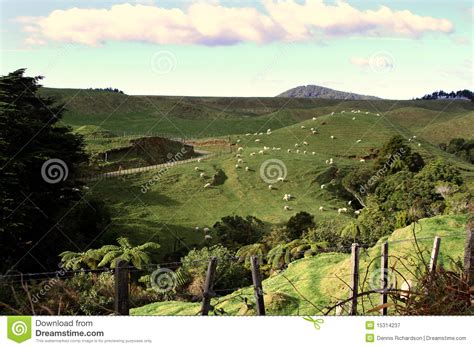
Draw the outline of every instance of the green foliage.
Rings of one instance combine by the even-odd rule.
[[[315,227],[314,216],[306,212],[302,211],[291,217],[288,221],[286,225],[287,232],[288,236],[291,240],[300,238],[304,232],[310,228]]]
[[[264,226],[262,221],[252,216],[248,216],[245,218],[238,216],[226,216],[214,224],[213,229],[216,235],[218,243],[233,250],[236,250],[244,245],[256,243],[262,235]]]
[[[150,263],[151,259],[149,250],[156,250],[160,248],[160,244],[153,242],[148,242],[141,245],[135,246],[132,245],[127,238],[121,237],[117,239],[118,245],[106,245],[101,247],[97,251],[101,257],[101,261],[99,262],[98,267],[108,266],[115,267],[116,260],[119,259],[130,262],[133,266],[139,269]]]
[[[180,269],[184,272],[189,275],[191,286],[188,288],[190,293],[196,295],[201,295],[209,260],[213,257],[217,257],[217,263],[214,289],[226,289],[239,287],[248,285],[250,282],[250,275],[248,270],[241,264],[236,261],[232,252],[228,249],[220,245],[216,245],[211,247],[205,247],[201,249],[193,249],[186,256],[181,259],[182,264]]]
[[[0,259],[0,270],[6,270],[13,266],[17,269],[31,271],[55,268],[57,264],[56,256],[58,252],[69,248],[84,247],[98,234],[96,230],[86,231],[78,235],[70,234],[65,239],[63,228],[78,223],[62,218],[73,210],[81,197],[82,184],[78,180],[78,165],[88,160],[84,152],[82,137],[73,134],[69,128],[63,126],[60,122],[64,112],[64,107],[53,99],[44,97],[38,94],[40,77],[26,77],[24,68],[0,77],[0,165],[2,172],[0,179]],[[68,176],[63,175],[65,180],[52,184],[44,180],[41,173],[43,164],[49,159],[59,159],[67,165]],[[37,243],[47,235],[47,243]],[[35,260],[41,260],[41,264]]]
[[[261,243],[254,243],[256,244],[252,244],[244,246],[239,249],[235,255],[238,258],[239,262],[244,262],[244,264],[248,267],[250,264],[250,258],[253,256],[257,256],[261,265],[263,263],[263,259],[267,253],[268,252],[268,248],[265,244]]]

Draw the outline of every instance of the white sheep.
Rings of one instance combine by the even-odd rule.
[[[316,155],[316,151],[315,153],[313,150],[312,155]]]
[[[359,215],[361,212],[361,210],[355,210],[354,213],[355,215]]]
[[[324,162],[328,165],[329,164],[329,160],[327,160]]]
[[[291,209],[289,206],[285,205],[284,208],[285,212],[286,211],[292,210]]]
[[[239,147],[237,151],[240,152],[244,150],[243,147]]]
[[[305,141],[302,143],[307,146],[309,144]]]
[[[300,153],[300,150],[298,149],[297,148],[296,153]]]
[[[313,135],[317,134],[317,131],[313,130],[312,133]]]
[[[352,204],[352,200],[350,200],[349,202],[348,200],[348,205],[351,205]]]
[[[363,140],[360,139],[359,138],[356,142],[357,143],[359,143]]]
[[[331,165],[334,164],[333,158],[330,158],[329,161],[330,166]]]
[[[240,168],[240,167],[237,163],[235,166],[236,169]]]
[[[258,135],[263,135],[263,132],[259,132],[261,133],[258,133]]]
[[[251,136],[251,133],[247,133],[244,135],[248,136]]]
[[[197,161],[199,163],[203,160],[200,158],[198,158]]]
[[[305,150],[304,149],[303,154],[306,154],[308,152]]]
[[[268,185],[268,189],[271,190],[273,189],[273,186],[272,185]]]
[[[255,139],[255,142],[258,143],[262,140],[259,139]]]
[[[236,142],[239,143],[242,141],[239,139],[238,138]]]
[[[369,114],[369,112],[365,112],[365,114]]]
[[[331,135],[330,137],[331,139],[335,139],[335,136]]]
[[[352,117],[352,120],[356,120],[356,117]]]
[[[360,162],[365,162],[365,159],[361,158],[363,159],[360,159]]]
[[[241,158],[243,156],[240,154],[236,154],[236,156],[237,158]]]
[[[213,238],[212,237],[212,236],[208,234],[207,233],[204,237],[204,239],[208,240]]]
[[[206,234],[210,232],[210,229],[206,227],[203,229],[203,232],[207,233]]]
[[[276,150],[279,151],[282,149],[279,147],[277,147]]]
[[[211,183],[206,183],[204,186],[204,188],[210,188],[211,187]]]
[[[196,226],[195,229],[195,231],[199,231],[200,229],[200,227]]]
[[[270,133],[271,131],[270,127],[268,130],[267,128],[267,133]]]
[[[421,145],[421,143],[418,143],[419,148]]]
[[[287,149],[287,152],[290,153],[291,153],[291,149]]]
[[[345,213],[347,212],[347,208],[339,208],[338,210],[338,214]]]
[[[270,148],[271,147],[264,146],[263,150],[269,150]]]
[[[325,184],[321,184],[320,188],[323,189],[324,189],[326,185]]]
[[[264,154],[265,154],[264,150],[260,150],[258,153],[263,155]]]
[[[291,199],[291,195],[290,194],[286,194],[283,196],[283,200],[286,201],[290,201]]]
[[[331,112],[331,116],[334,115],[334,112]]]
[[[417,138],[415,134],[413,137],[413,139],[416,139]]]
[[[239,158],[238,161],[238,163],[243,163],[244,162],[243,159]]]
[[[315,119],[316,121],[316,117],[312,117],[313,122]]]
[[[378,113],[375,115],[380,116],[380,114]]]
[[[320,206],[319,209],[319,211],[322,211],[320,212],[324,211],[324,207],[322,206]]]
[[[250,153],[250,156],[255,156],[256,154],[257,153],[254,152]]]
[[[277,180],[279,182],[284,182],[284,178],[282,177],[278,177]]]
[[[301,127],[301,129],[305,129],[306,128],[303,124]]]
[[[201,173],[200,174],[200,178],[204,178],[205,177],[205,173],[203,172]]]
[[[199,171],[200,169],[197,165],[194,169],[195,171]]]
[[[294,147],[299,147],[299,144],[297,143],[295,143]]]
[[[248,166],[246,168],[245,166],[245,171],[249,171],[250,170]]]

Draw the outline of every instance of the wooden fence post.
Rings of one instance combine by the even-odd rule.
[[[251,265],[252,279],[254,287],[254,294],[256,302],[257,310],[257,315],[261,316],[265,316],[264,297],[260,272],[258,258],[257,256],[251,256]]]
[[[467,283],[468,281],[469,286],[474,286],[474,216],[471,217],[466,227],[466,233],[467,233],[466,237],[464,255],[464,272],[467,278]]]
[[[129,315],[129,263],[126,261],[117,258],[115,268],[115,315]]]
[[[388,297],[387,293],[389,284],[388,283],[389,279],[388,258],[388,242],[384,242],[381,247],[381,284],[382,288],[381,299],[381,306],[387,304]],[[388,315],[388,307],[383,307],[380,311],[380,315]]]
[[[431,276],[436,270],[437,260],[438,258],[440,245],[441,239],[438,235],[434,239],[433,247],[431,255],[429,267],[429,272]]]
[[[357,243],[353,243],[351,249],[351,264],[352,268],[351,283],[351,288],[352,298],[350,311],[350,315],[356,315],[357,313],[358,294],[359,272],[359,246]]]
[[[217,262],[217,258],[213,257],[209,262],[203,291],[203,297],[201,309],[201,315],[207,316],[210,308],[211,299],[214,294],[212,290],[216,271]]]

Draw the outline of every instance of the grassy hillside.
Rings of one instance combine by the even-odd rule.
[[[239,146],[245,148],[241,153],[244,162],[236,169],[237,159],[234,154],[224,154],[198,164],[199,172],[195,170],[196,164],[187,164],[170,168],[165,173],[148,172],[91,183],[90,194],[106,200],[114,213],[114,223],[110,230],[128,236],[137,243],[154,240],[162,244],[161,252],[172,252],[177,239],[183,239],[185,247],[191,247],[203,242],[204,234],[202,228],[211,226],[222,217],[235,214],[242,216],[253,215],[266,222],[273,224],[285,223],[295,212],[306,211],[314,215],[317,221],[336,218],[351,219],[353,213],[342,216],[337,214],[337,208],[348,206],[346,200],[336,195],[330,178],[331,170],[325,161],[332,157],[339,170],[369,165],[371,160],[360,162],[359,158],[370,155],[373,149],[380,148],[390,136],[400,131],[392,123],[372,113],[366,114],[339,113],[332,116],[322,116],[316,120],[311,119],[291,126],[272,131],[271,135],[233,136],[234,141],[240,140]],[[261,178],[260,169],[266,160],[276,160],[284,162],[288,174],[284,183],[273,183],[273,190],[268,190],[268,183]],[[443,156],[465,168],[467,174],[472,174],[472,166],[459,161],[420,139],[420,145],[412,143],[415,150],[420,152],[426,157]],[[208,188],[203,187],[221,169],[227,177],[222,184]],[[287,204],[281,199],[286,192],[296,198]],[[262,155],[257,153],[265,147],[271,148]],[[318,128],[318,134],[312,135],[311,128]],[[284,211],[283,205],[290,205],[291,211]],[[200,232],[195,232],[195,227],[201,227]],[[326,211],[318,211],[321,205]],[[200,179],[200,173],[204,173],[205,177]],[[326,187],[321,189],[323,183]]]
[[[319,308],[333,303],[337,300],[347,298],[348,289],[342,281],[349,282],[349,275],[350,255],[338,253],[325,253],[299,260],[291,263],[284,272],[262,281],[265,294],[266,307],[268,315],[314,315],[321,313],[303,298],[306,298]],[[464,228],[468,216],[439,216],[420,220],[415,229],[416,236],[427,260],[434,236],[438,235],[442,237],[439,264],[449,268],[451,257],[455,260],[463,256]],[[409,269],[413,270],[421,263],[414,258],[416,250],[413,240],[413,226],[407,226],[382,239],[373,247],[361,252],[360,272],[362,281],[367,274],[367,284],[374,283],[378,285],[380,274],[375,271],[379,268],[380,242],[389,241],[389,263],[390,267],[394,265],[407,279],[413,280],[408,271],[403,268],[396,257],[405,260]],[[131,315],[195,315],[199,312],[200,304],[186,302],[170,301],[155,303],[131,310]],[[228,315],[251,315],[255,314],[253,309],[248,310],[243,301],[243,296],[253,301],[253,289],[249,287],[235,292],[221,298],[212,300],[211,304],[224,311]],[[400,276],[394,275],[389,278],[399,286],[403,281]],[[369,302],[365,301],[366,310],[372,308]],[[367,272],[367,268],[373,258],[374,261]],[[297,290],[291,285],[289,281],[293,283]],[[366,286],[365,290],[371,288]]]

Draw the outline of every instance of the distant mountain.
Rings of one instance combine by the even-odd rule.
[[[382,99],[377,97],[358,94],[347,92],[340,91],[320,86],[314,85],[309,85],[305,86],[299,86],[288,90],[276,96],[278,97],[297,98],[307,98],[330,99],[335,99],[358,100],[369,100]]]

